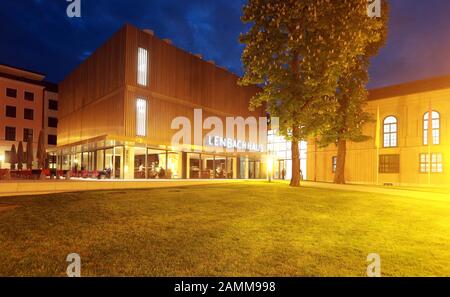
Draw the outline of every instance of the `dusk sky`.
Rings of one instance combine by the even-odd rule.
[[[0,35],[2,40],[0,50],[0,63],[21,67],[47,74],[47,80],[57,82],[61,80],[126,22],[141,28],[151,28],[159,38],[170,38],[176,46],[194,53],[201,53],[206,60],[212,60],[238,74],[242,74],[240,57],[243,47],[238,41],[239,33],[247,30],[240,20],[244,0],[82,0],[82,17],[70,19],[66,14],[66,8],[69,3],[64,0],[2,0],[0,7]],[[450,74],[450,0],[391,0],[391,13],[388,44],[372,62],[370,88],[377,87],[436,76]]]

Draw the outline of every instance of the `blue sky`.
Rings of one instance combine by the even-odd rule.
[[[194,53],[200,53],[208,60],[212,60],[238,74],[242,73],[240,58],[243,47],[238,41],[239,33],[247,30],[240,20],[244,0],[82,0],[82,18],[69,19],[66,15],[67,0],[2,0],[0,6],[0,35],[2,40],[0,48],[0,62],[45,73],[50,81],[59,82],[77,65],[105,41],[125,23],[129,23],[138,27],[153,29],[158,37],[171,39],[179,47]],[[391,0],[391,10],[390,31],[388,44],[372,62],[370,87],[378,87],[435,76],[450,74],[450,0]]]

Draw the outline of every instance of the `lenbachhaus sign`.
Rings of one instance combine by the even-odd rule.
[[[208,136],[207,143],[208,146],[219,147],[221,147],[229,149],[234,149],[242,151],[263,152],[264,152],[264,148],[262,144],[259,144],[251,142],[247,142],[230,138],[225,138],[217,136]]]

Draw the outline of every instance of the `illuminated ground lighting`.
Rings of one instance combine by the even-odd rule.
[[[273,173],[273,169],[274,161],[273,156],[269,155],[267,155],[267,178],[269,182],[271,182]]]

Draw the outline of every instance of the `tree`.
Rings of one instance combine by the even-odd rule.
[[[21,140],[18,145],[17,154],[18,171],[23,169],[24,153],[23,148],[23,144]]]
[[[371,115],[363,110],[366,105],[368,93],[366,87],[369,80],[368,69],[370,65],[370,58],[377,54],[380,48],[385,44],[387,37],[387,33],[389,10],[387,0],[382,3],[382,17],[371,19],[371,26],[366,27],[366,34],[373,37],[367,45],[365,52],[361,55],[354,57],[354,61],[351,65],[340,77],[336,91],[335,98],[337,105],[336,112],[329,114],[320,121],[325,123],[319,133],[319,137],[318,144],[322,147],[334,144],[337,146],[337,161],[334,182],[338,184],[345,184],[345,168],[347,145],[347,141],[358,142],[369,140],[367,139],[371,138],[363,134],[363,128],[364,124],[371,120]]]
[[[321,119],[324,115],[331,114],[336,110],[335,94],[340,76],[356,62],[354,57],[364,54],[368,43],[373,37],[368,35],[365,26],[370,26],[367,14],[367,2],[359,0],[334,1],[326,0],[250,0],[244,8],[243,22],[253,24],[248,32],[241,35],[240,41],[246,45],[243,52],[244,76],[239,82],[244,85],[260,85],[263,89],[251,99],[251,109],[266,103],[268,112],[279,119],[280,133],[292,141],[292,175],[291,186],[300,186],[300,168],[298,142],[317,132],[322,124]]]

